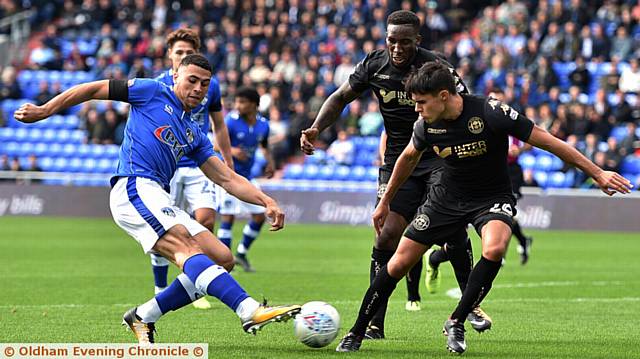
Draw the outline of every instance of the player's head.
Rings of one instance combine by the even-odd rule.
[[[411,93],[412,99],[416,102],[415,109],[426,122],[432,123],[439,119],[446,109],[446,105],[450,97],[457,94],[455,80],[448,67],[439,61],[425,63],[416,71],[410,74],[405,83],[405,90],[409,93]]]
[[[241,116],[253,115],[257,112],[258,104],[259,106],[260,96],[256,90],[252,88],[248,87],[240,87],[237,91],[235,97],[235,108]]]
[[[188,55],[198,53],[200,46],[200,38],[196,31],[188,28],[182,28],[177,30],[176,30],[167,35],[166,39],[167,47],[167,55],[172,63],[172,69],[175,73],[183,58]]]
[[[392,12],[387,19],[387,26],[386,43],[392,63],[397,66],[402,67],[408,65],[414,55],[421,40],[421,37],[419,33],[420,21],[417,15],[411,11],[403,10]]]
[[[173,75],[174,83],[174,90],[176,94],[185,107],[189,110],[193,109],[201,103],[207,93],[212,75],[211,67],[207,59],[203,56],[199,54],[190,54],[183,58]]]

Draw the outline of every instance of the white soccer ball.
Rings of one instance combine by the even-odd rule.
[[[306,303],[302,306],[301,311],[296,317],[294,321],[294,332],[297,339],[307,346],[314,348],[321,348],[331,343],[337,336],[340,326],[340,319],[339,314],[335,308],[327,303],[320,301],[314,301]]]

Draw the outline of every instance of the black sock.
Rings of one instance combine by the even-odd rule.
[[[390,276],[385,265],[380,271],[368,289],[363,299],[356,322],[350,331],[358,336],[364,336],[367,327],[373,316],[378,310],[382,302],[387,303],[389,298],[396,286],[399,280]]]
[[[473,268],[473,253],[470,239],[467,237],[465,246],[453,246],[447,245],[446,250],[455,274],[456,279],[459,285],[461,292],[464,292],[471,272]]]
[[[467,316],[473,308],[477,307],[487,294],[491,288],[493,281],[497,275],[501,267],[501,261],[494,262],[482,257],[472,270],[467,283],[467,286],[457,306],[451,316],[452,319],[456,319],[461,323],[465,321]]]
[[[446,251],[442,248],[433,252],[432,253],[429,258],[429,263],[432,267],[437,268],[440,264],[449,260],[449,257]]]
[[[513,223],[512,228],[512,232],[514,236],[516,236],[517,239],[519,243],[522,247],[526,247],[526,238],[517,220],[514,220]]]
[[[409,272],[406,277],[407,290],[408,294],[408,301],[420,301],[421,299],[419,289],[421,274],[423,267],[422,256],[420,259]]]
[[[370,276],[370,284],[372,284],[376,276],[383,267],[385,267],[394,253],[394,251],[380,250],[374,247],[372,251],[371,261]],[[379,308],[371,320],[371,325],[377,327],[380,331],[384,332],[384,325],[386,313],[388,302],[388,298],[379,304]]]

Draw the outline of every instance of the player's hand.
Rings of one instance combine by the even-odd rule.
[[[26,103],[19,107],[19,109],[14,112],[14,118],[19,121],[27,123],[35,122],[46,118],[49,116],[47,112],[43,106],[37,106],[30,103]]]
[[[594,177],[594,179],[602,191],[608,195],[611,196],[617,192],[623,194],[630,193],[633,186],[630,181],[619,174],[615,172],[609,171],[602,171],[598,176]]]
[[[372,216],[373,224],[377,235],[379,236],[384,225],[386,219],[390,211],[389,205],[382,202],[380,202],[376,208]]]
[[[319,131],[317,128],[309,128],[304,130],[303,130],[301,135],[300,142],[301,150],[307,155],[313,155],[315,149],[313,143],[316,139],[318,137]]]
[[[283,211],[275,204],[267,205],[265,213],[266,217],[269,218],[271,226],[269,230],[272,231],[278,231],[284,227],[285,215]]]
[[[248,160],[248,156],[246,152],[241,148],[237,147],[231,147],[231,153],[233,157],[243,162]]]

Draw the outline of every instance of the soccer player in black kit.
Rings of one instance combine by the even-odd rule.
[[[401,10],[390,14],[387,20],[386,49],[371,52],[358,65],[347,81],[326,100],[311,127],[303,131],[300,142],[302,151],[310,156],[314,150],[313,142],[322,131],[336,122],[344,108],[368,89],[372,89],[378,99],[387,137],[384,163],[379,174],[378,201],[384,192],[396,160],[411,138],[413,124],[418,117],[414,110],[414,102],[404,88],[403,82],[409,73],[427,62],[443,59],[431,51],[418,47],[420,40],[419,29],[420,23],[418,18],[413,12]],[[440,180],[441,162],[433,153],[424,155],[410,178],[401,188],[391,204],[391,212],[381,231],[377,234],[371,256],[370,279],[374,278],[378,271],[385,266],[393,254],[404,231],[425,199],[430,186]],[[451,239],[452,246],[447,247],[458,283],[463,291],[473,264],[470,241],[465,230],[454,234],[460,238]],[[422,262],[418,260],[407,276],[408,300],[407,309],[419,308],[419,286]],[[372,319],[366,334],[367,339],[384,339],[384,323],[387,301],[385,301]],[[479,308],[475,308],[469,315],[475,330],[481,332],[491,327],[491,319]],[[455,75],[457,92],[468,93],[467,88],[449,64],[448,69]]]
[[[474,267],[460,301],[444,326],[448,350],[462,354],[466,349],[464,322],[467,315],[487,295],[498,272],[510,238],[515,202],[508,173],[506,160],[509,135],[555,154],[564,161],[577,167],[593,178],[604,193],[630,193],[631,183],[617,173],[603,170],[590,161],[574,148],[545,131],[507,105],[490,98],[457,93],[455,78],[446,66],[438,61],[425,64],[406,80],[406,89],[416,103],[415,110],[421,115],[415,125],[412,140],[397,160],[386,191],[372,216],[375,229],[379,233],[389,214],[389,205],[401,185],[411,174],[424,151],[432,151],[445,160],[442,180],[432,187],[428,197],[402,238],[395,253],[386,266],[381,269],[365,294],[356,323],[335,350],[342,352],[358,351],[367,325],[379,305],[389,298],[397,283],[433,244],[440,244],[459,238],[456,234],[463,231],[470,222],[482,238],[482,257]]]

